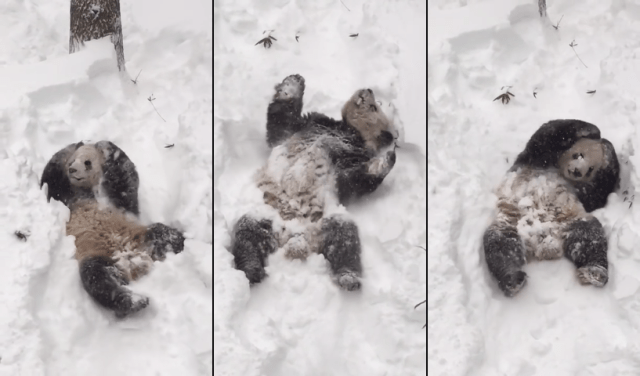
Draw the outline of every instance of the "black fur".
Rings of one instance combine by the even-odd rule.
[[[301,85],[300,95],[288,100],[273,100],[269,105],[267,113],[267,143],[271,148],[284,142],[294,134],[304,139],[314,137],[320,134],[332,136],[341,141],[341,146],[328,148],[329,155],[337,177],[336,181],[339,201],[344,205],[348,204],[350,199],[359,197],[372,192],[382,183],[388,171],[379,175],[374,175],[367,172],[367,163],[375,156],[372,151],[365,149],[365,141],[357,130],[351,126],[343,119],[339,121],[315,112],[301,115],[304,87],[304,78],[298,75],[293,75],[284,79],[286,80],[292,77]],[[380,148],[390,145],[394,139],[393,135],[387,131],[383,131],[378,137]],[[396,159],[395,150],[387,152],[386,159],[390,169],[394,166]],[[276,90],[282,85],[276,85]]]
[[[595,125],[579,120],[553,120],[544,124],[536,131],[527,144],[524,151],[519,154],[513,166],[510,170],[515,171],[518,167],[525,166],[537,168],[557,168],[559,159],[563,152],[569,149],[581,138],[588,138],[601,141],[605,149],[609,165],[598,171],[590,183],[574,183],[576,194],[587,212],[592,211],[605,206],[609,194],[614,191],[619,181],[619,163],[613,146],[608,140],[600,138],[600,130]]]
[[[120,318],[138,311],[146,307],[149,302],[149,298],[142,298],[135,301],[132,298],[131,291],[121,286],[128,284],[126,280],[115,266],[113,260],[105,256],[98,256],[85,259],[81,262],[80,269],[80,276],[84,288],[92,298],[102,306],[115,312],[116,316]]]
[[[337,194],[340,203],[347,204],[349,200],[372,192],[380,185],[395,163],[396,159],[395,151],[389,151],[383,156],[385,168],[370,169],[369,164],[373,158],[382,158],[375,155],[375,151],[367,148],[364,139],[357,129],[348,124],[345,119],[336,120],[315,112],[302,115],[303,99],[305,80],[301,75],[290,75],[275,87],[276,93],[267,110],[267,142],[270,147],[275,147],[285,142],[294,135],[302,141],[311,143],[322,137],[321,145],[328,156],[332,167],[330,171],[334,174]],[[356,290],[360,288],[359,278],[362,273],[360,258],[360,245],[357,226],[353,222],[336,218],[324,218],[321,224],[321,239],[320,249],[331,266],[332,273],[338,285],[347,290]],[[245,215],[237,223],[234,230],[234,240],[232,247],[236,268],[244,271],[251,284],[259,283],[266,275],[264,267],[267,256],[278,248],[270,220],[257,220]],[[376,141],[379,148],[391,145],[395,139],[389,131],[382,131]],[[313,223],[321,216],[320,212],[318,218],[310,216]]]
[[[500,230],[492,226],[484,232],[483,243],[485,256],[489,271],[494,278],[498,281],[498,285],[505,295],[510,297],[514,295],[523,287],[526,282],[526,274],[521,270],[526,262],[524,245],[515,227],[511,227]]]
[[[48,187],[47,196],[48,201],[53,198],[61,202],[67,206],[69,206],[74,195],[73,194],[70,183],[64,170],[66,161],[79,147],[83,146],[82,142],[71,144],[56,153],[46,165],[42,175],[40,188],[47,182]],[[90,193],[92,198],[93,193]]]
[[[102,306],[115,311],[117,317],[122,317],[145,308],[150,299],[141,297],[134,302],[130,291],[122,287],[128,283],[111,258],[104,256],[99,256],[80,260],[80,273],[84,289]],[[139,214],[138,195],[139,178],[133,163],[121,149],[109,141],[100,141],[94,145],[106,157],[102,169],[103,173],[101,189],[107,194],[111,205],[137,215]],[[72,187],[65,172],[66,164],[71,155],[84,144],[80,142],[68,146],[55,154],[47,164],[42,176],[41,185],[48,183],[47,199],[53,198],[60,201],[73,210],[72,204],[81,199],[95,199],[92,189],[86,188]],[[168,250],[178,253],[184,249],[184,235],[179,231],[158,222],[149,226],[144,241],[153,248],[152,255],[153,260],[163,260]]]
[[[604,269],[608,269],[607,250],[608,244],[603,227],[596,217],[587,220],[585,219],[576,220],[569,225],[566,231],[566,238],[564,242],[564,253],[566,257],[574,263],[577,268],[588,266],[602,266]]]
[[[322,233],[321,252],[325,257],[330,265],[332,273],[341,287],[347,290],[359,290],[360,286],[359,277],[362,277],[362,267],[360,258],[361,248],[356,224],[352,221],[336,217],[331,217],[322,219]]]
[[[172,251],[176,254],[180,253],[184,248],[184,242],[185,238],[181,232],[175,229],[160,223],[154,223],[148,227],[146,235],[146,242],[151,245],[153,249],[152,254],[152,258],[155,260],[164,260],[168,251]]]
[[[530,167],[538,169],[558,168],[559,159],[564,152],[569,149],[581,138],[588,138],[601,141],[608,164],[598,171],[590,183],[570,182],[575,187],[575,194],[582,204],[587,213],[606,205],[608,195],[615,189],[619,181],[619,163],[613,146],[608,140],[600,138],[600,130],[595,125],[579,120],[553,120],[543,125],[536,131],[527,144],[524,151],[520,153],[510,171],[516,171],[520,167]],[[484,234],[483,244],[489,271],[498,281],[499,286],[506,296],[513,296],[526,284],[526,274],[521,270],[526,261],[523,241],[518,234],[515,222],[505,227],[491,226]],[[594,273],[599,274],[599,281],[603,286],[607,280],[607,241],[601,223],[595,218],[579,218],[565,227],[563,249],[565,256],[573,262],[578,269],[584,267],[602,267]]]
[[[137,215],[139,214],[138,196],[139,178],[134,164],[121,149],[109,141],[100,141],[94,145],[105,154],[106,159],[103,168],[103,175],[102,188],[105,192],[114,206],[118,207]]]
[[[266,257],[277,249],[277,242],[273,233],[271,220],[264,219],[258,220],[245,215],[235,224],[234,235],[235,240],[232,246],[232,253],[234,256],[235,265],[236,269],[243,271],[251,284],[258,283],[267,276],[264,268]]]

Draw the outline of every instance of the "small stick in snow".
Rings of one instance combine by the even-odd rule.
[[[160,115],[155,106],[152,102],[157,98],[152,97],[154,96],[153,95],[152,93],[151,96],[147,98],[148,100],[152,105],[157,114],[159,115],[164,122],[166,122],[166,120]]]
[[[299,39],[299,35],[297,33],[295,37],[297,43],[298,41],[299,43],[298,37]]]
[[[134,80],[131,80],[133,83],[137,85],[137,80],[142,70],[142,68]]]
[[[353,38],[354,38],[358,37],[359,33],[354,33],[356,34],[350,34],[349,36]]]
[[[20,232],[22,231],[15,231],[14,233],[17,238],[25,242],[26,242],[28,237],[31,234]]]
[[[588,68],[587,66],[581,59],[578,55],[574,48],[576,45],[577,47],[577,43],[575,43],[575,40],[572,40],[571,44],[570,42],[570,47],[571,47],[573,51],[576,56],[585,67]]]
[[[596,90],[591,90],[586,92],[588,94],[595,94],[596,92]]]
[[[556,25],[552,25],[552,27],[553,27],[557,30],[558,30],[559,26],[560,23],[563,17],[563,16],[562,14],[561,18]]]
[[[342,0],[341,1],[341,2],[345,8],[349,11],[351,10],[346,6]]]
[[[537,95],[536,97],[537,93],[535,90],[533,93],[534,98],[538,99],[537,98]]]
[[[164,147],[167,148],[173,148],[175,144],[168,144]]]

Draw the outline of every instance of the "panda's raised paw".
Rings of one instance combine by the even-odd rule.
[[[275,86],[276,93],[274,95],[273,99],[276,101],[285,101],[300,98],[302,97],[304,92],[305,86],[305,81],[303,77],[298,74],[294,74],[287,77],[279,84]]]
[[[185,239],[182,233],[176,229],[160,223],[154,223],[148,227],[147,232],[146,239],[153,249],[152,252],[152,256],[154,260],[164,260],[167,251],[171,251],[177,254],[181,252],[184,248],[184,241]]]
[[[577,269],[577,276],[581,284],[585,285],[589,284],[593,285],[597,287],[603,287],[607,283],[608,279],[608,272],[606,268],[602,266],[598,265],[588,265]]]
[[[508,275],[498,284],[500,288],[507,297],[512,297],[516,295],[526,284],[526,273],[522,271],[517,271]]]

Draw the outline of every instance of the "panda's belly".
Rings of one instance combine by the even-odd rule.
[[[152,266],[153,262],[150,255],[150,250],[145,245],[146,227],[129,220],[122,212],[110,207],[102,207],[94,199],[86,202],[77,204],[72,207],[70,218],[67,223],[66,234],[75,236],[76,253],[75,258],[79,261],[90,257],[103,256],[113,259],[127,280],[134,280],[148,272]]]
[[[331,173],[330,161],[323,147],[321,142],[307,143],[294,136],[285,143],[274,148],[265,167],[258,172],[257,179],[259,188],[264,192],[264,201],[278,210],[283,219],[308,218],[313,222],[322,217],[327,196],[334,194],[334,182]]]
[[[582,204],[575,195],[573,188],[567,181],[556,172],[551,170],[520,169],[520,172],[509,172],[498,189],[499,220],[508,221],[517,228],[518,233],[523,240],[528,258],[543,259],[552,259],[559,258],[563,255],[564,232],[565,227],[574,220],[588,216]]]

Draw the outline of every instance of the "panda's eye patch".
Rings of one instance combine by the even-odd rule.
[[[370,104],[370,110],[374,112],[377,112],[377,110],[376,106],[372,104],[371,106]]]
[[[84,162],[86,169],[91,169],[92,165],[91,167],[91,161],[88,160]]]
[[[581,153],[575,153],[572,155],[573,159],[584,158],[583,154]]]
[[[594,167],[589,167],[587,174],[586,172],[586,177],[589,177],[593,171],[594,169]]]

